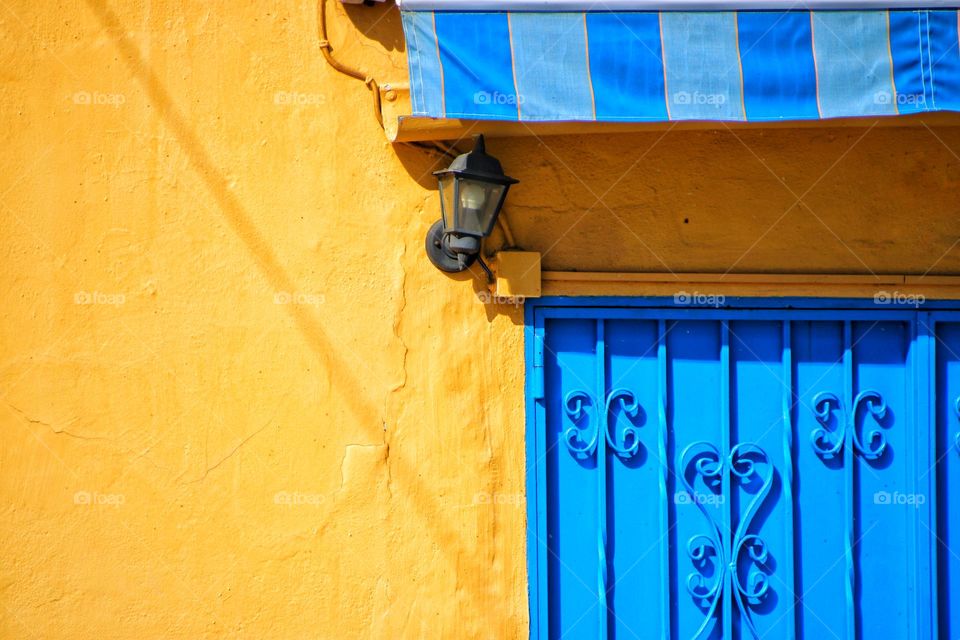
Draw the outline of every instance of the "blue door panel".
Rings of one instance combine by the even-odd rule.
[[[908,352],[911,330],[903,323],[852,323],[854,393],[876,393],[875,398],[864,396],[853,436],[859,438],[862,446],[852,449],[854,491],[856,495],[851,531],[854,541],[856,576],[855,606],[851,607],[863,638],[908,638],[916,625],[917,602],[908,595],[916,592],[915,572],[918,519],[927,502],[925,494],[919,492],[912,476],[924,451],[918,444],[916,423],[912,415],[912,389],[908,389]]]
[[[935,476],[939,502],[936,514],[938,538],[938,599],[941,604],[939,622],[942,637],[954,639],[960,637],[960,354],[960,323],[942,322],[935,326],[937,383],[936,388],[936,456],[938,463],[934,469],[923,471]]]
[[[795,507],[794,538],[795,594],[804,596],[794,609],[797,637],[806,638],[832,637],[831,631],[844,638],[846,564],[844,555],[845,535],[844,526],[823,526],[827,523],[844,523],[846,516],[841,456],[826,457],[813,446],[813,435],[822,433],[825,437],[843,427],[833,415],[826,414],[826,425],[818,419],[817,409],[826,405],[827,393],[841,394],[844,387],[844,324],[840,322],[800,322],[790,323],[794,377],[792,414],[795,427],[792,440],[795,465],[793,474]]]
[[[719,576],[720,564],[715,553],[711,553],[700,518],[708,516],[717,522],[722,518],[723,506],[719,501],[720,491],[716,484],[695,471],[695,463],[684,465],[681,459],[705,454],[698,442],[716,442],[723,428],[720,419],[720,366],[717,359],[720,349],[720,331],[717,323],[702,321],[678,321],[669,324],[667,336],[667,390],[668,419],[672,429],[669,439],[674,445],[664,462],[673,481],[673,491],[667,500],[673,502],[672,513],[671,559],[675,564],[674,584],[683,583],[685,597],[674,597],[672,627],[682,637],[692,637],[703,625],[709,605],[707,600],[693,595],[708,593]],[[702,382],[699,386],[669,384],[675,379],[696,379]],[[693,571],[691,555],[703,555],[697,571]]]
[[[737,560],[737,574],[748,593],[763,593],[762,597],[741,597],[744,607],[734,609],[733,628],[754,629],[762,637],[784,637],[792,622],[790,615],[793,572],[787,551],[792,532],[786,523],[791,519],[792,511],[777,508],[783,501],[786,479],[781,475],[784,468],[784,401],[789,399],[786,390],[782,358],[783,331],[780,323],[767,321],[728,323],[730,339],[731,452],[737,463],[732,469],[730,495],[734,539],[746,542],[745,551]],[[753,559],[751,549],[765,557]],[[753,474],[747,465],[754,465]]]
[[[953,316],[911,312],[582,308],[551,308],[534,319],[534,336],[544,364],[534,363],[534,419],[530,441],[531,495],[531,631],[537,638],[955,638],[960,627],[960,558],[960,434],[960,323],[948,322]]]
[[[611,637],[629,638],[631,629],[657,629],[661,622],[661,609],[670,602],[662,597],[661,583],[650,577],[660,575],[661,560],[668,548],[666,539],[662,539],[661,501],[648,499],[659,494],[661,477],[657,466],[648,462],[658,458],[658,396],[659,392],[658,355],[658,323],[654,321],[611,321],[605,323],[606,348],[608,356],[607,379],[619,381],[617,389],[629,390],[635,396],[615,395],[609,427],[623,453],[610,455],[608,496],[609,512],[608,544],[610,564],[609,577],[611,610],[617,614],[609,620]]]
[[[598,342],[596,323],[587,321],[548,322],[546,332],[557,337],[551,343],[545,371],[547,387],[552,391],[546,411],[547,433],[543,463],[547,466],[548,505],[564,503],[565,509],[547,509],[547,538],[536,541],[537,547],[547,555],[550,598],[550,625],[557,637],[586,638],[595,631],[598,612],[598,480],[594,456],[575,453],[575,449],[587,449],[590,442],[582,440],[581,427],[589,425],[598,409],[583,389],[596,389],[599,373],[596,350]]]

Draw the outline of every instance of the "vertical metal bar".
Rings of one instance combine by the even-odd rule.
[[[920,315],[924,320],[921,343],[924,344],[925,366],[922,374],[925,382],[925,394],[921,396],[924,400],[930,445],[929,454],[930,463],[927,467],[933,467],[933,471],[928,474],[930,495],[928,502],[932,536],[930,542],[930,586],[929,601],[931,605],[931,637],[939,637],[939,613],[940,609],[939,594],[940,567],[939,562],[939,530],[938,513],[939,505],[938,484],[937,421],[936,393],[937,385],[937,364],[936,357],[937,331],[936,320],[931,312]],[[945,443],[948,452],[952,443],[948,438]]]
[[[728,469],[731,445],[731,427],[729,329],[727,321],[721,321],[721,347],[720,351],[721,377],[720,401],[721,407],[721,451],[723,511],[723,521],[721,534],[724,538],[721,545],[732,556],[732,533],[733,529],[731,475]],[[725,571],[722,600],[723,636],[724,640],[732,640],[733,592],[734,569],[735,558],[723,558],[724,563],[730,563],[730,569]]]
[[[790,593],[790,627],[786,638],[792,640],[796,635],[796,608],[797,604],[796,591],[794,547],[794,513],[793,480],[794,475],[792,410],[793,406],[792,349],[791,324],[789,320],[784,320],[782,336],[783,396],[782,412],[783,428],[783,502],[785,510],[785,567],[787,574],[785,581]]]
[[[923,432],[919,419],[919,390],[916,363],[917,353],[916,328],[919,322],[913,321],[906,324],[907,340],[907,359],[905,363],[906,383],[906,416],[911,432],[916,434],[916,440],[918,444],[912,454],[905,457],[905,472],[909,483],[907,490],[915,494],[919,493],[917,465],[918,459],[922,455],[922,444],[929,436]],[[907,517],[907,540],[905,551],[907,558],[907,566],[915,568],[907,574],[907,594],[919,594],[917,586],[919,565],[917,543],[918,539],[918,520],[920,516],[920,508],[914,510],[913,517]],[[919,619],[923,614],[924,606],[916,606],[916,616],[906,616],[907,638],[913,640],[918,638]]]
[[[660,559],[661,589],[661,636],[663,640],[668,640],[671,634],[670,615],[670,601],[669,544],[670,526],[669,522],[668,477],[669,473],[667,447],[668,430],[667,421],[667,378],[666,323],[662,318],[658,323],[658,342],[657,349],[658,371],[658,452],[660,467],[659,483],[661,548]]]
[[[852,340],[852,325],[848,319],[844,324],[843,338],[844,342],[843,362],[844,366],[844,405],[846,409],[843,453],[845,509],[845,562],[847,578],[845,587],[846,611],[846,640],[856,640],[855,571],[854,547],[855,541],[855,518],[854,511],[856,507],[854,492],[855,457],[853,437],[856,421],[855,409],[853,405],[854,395]]]
[[[917,330],[915,336],[915,345],[919,358],[914,367],[915,373],[920,383],[918,395],[921,425],[925,426],[929,457],[922,467],[930,470],[926,473],[928,497],[927,503],[930,532],[927,538],[929,546],[928,557],[929,567],[928,578],[922,590],[918,590],[917,611],[923,611],[926,603],[929,634],[923,628],[918,635],[922,637],[939,637],[939,576],[940,568],[938,562],[939,531],[937,517],[938,503],[937,480],[939,476],[937,418],[938,407],[936,394],[937,382],[936,359],[936,320],[930,312],[918,313]],[[945,442],[948,452],[951,443],[948,438]],[[918,441],[923,442],[923,435]]]
[[[547,403],[544,395],[542,399],[536,400],[531,404],[535,422],[533,456],[528,462],[535,474],[536,489],[534,495],[535,518],[532,523],[528,522],[528,527],[535,527],[536,535],[527,544],[537,564],[537,589],[536,614],[537,628],[540,632],[538,638],[549,638],[549,562],[547,518],[548,509],[547,496],[546,450],[547,434]],[[535,309],[534,314],[534,348],[545,349],[546,333],[544,315]],[[545,368],[541,366],[541,371],[545,382]]]
[[[536,349],[535,344],[542,341],[535,323],[533,307],[528,307],[525,311],[526,318],[525,331],[525,344],[527,368],[525,408],[526,406],[526,465],[527,547],[530,605],[530,639],[541,639],[539,615],[542,593],[540,586],[543,575],[539,560],[540,552],[535,542],[537,536],[531,534],[535,527],[539,528],[540,518],[538,506],[539,497],[538,484],[539,469],[541,465],[537,464],[541,450],[542,440],[538,433],[543,415],[542,407],[538,412],[538,403],[534,397],[535,380],[533,376],[536,369]]]
[[[608,639],[608,611],[607,592],[608,576],[607,553],[607,512],[606,425],[607,417],[603,409],[605,404],[606,388],[605,320],[597,320],[596,336],[597,382],[596,402],[598,423],[597,444],[597,489],[599,534],[598,539],[598,579],[599,619],[598,636],[600,640]]]

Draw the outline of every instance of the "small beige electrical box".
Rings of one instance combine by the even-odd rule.
[[[505,298],[539,298],[541,294],[541,256],[539,252],[504,251],[497,254],[497,266],[496,295]]]

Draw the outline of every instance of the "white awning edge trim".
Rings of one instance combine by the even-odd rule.
[[[844,10],[849,11],[899,9],[949,9],[960,8],[960,0],[808,0],[802,1],[790,0],[563,0],[397,0],[398,6],[405,11],[494,12],[588,12],[671,11],[767,11]]]

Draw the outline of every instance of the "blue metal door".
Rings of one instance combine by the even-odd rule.
[[[528,481],[531,635],[536,638],[828,638],[842,639],[960,638],[960,323],[957,315],[906,310],[628,308],[536,306],[528,314]]]

